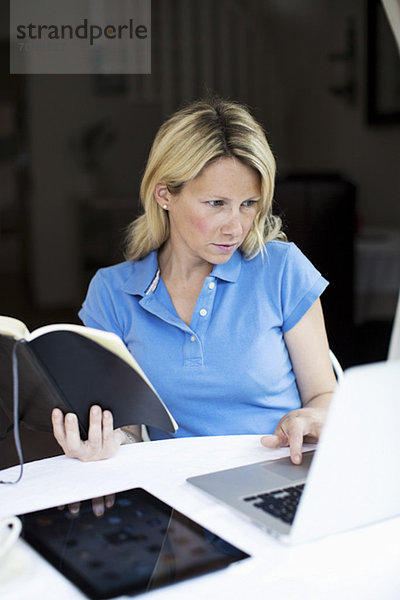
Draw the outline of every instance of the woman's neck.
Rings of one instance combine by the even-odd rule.
[[[158,260],[161,276],[170,296],[172,302],[178,315],[184,323],[190,326],[194,308],[198,297],[204,284],[204,280],[208,276],[214,266],[206,261],[196,260],[190,261],[188,255],[181,261],[179,254],[171,252],[167,245],[159,251]]]
[[[200,280],[203,282],[213,269],[214,265],[197,257],[192,257],[187,253],[179,253],[174,251],[170,244],[166,243],[158,252],[158,263],[163,280],[174,281],[189,285]]]

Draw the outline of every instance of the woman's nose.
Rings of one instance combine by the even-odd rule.
[[[225,222],[222,228],[222,233],[233,236],[240,236],[243,231],[241,220],[239,215],[231,215],[229,219]]]

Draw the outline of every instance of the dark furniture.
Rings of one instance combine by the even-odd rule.
[[[285,232],[289,240],[295,242],[316,267],[330,283],[322,297],[322,301],[330,346],[344,368],[353,363],[354,343],[353,297],[354,243],[356,191],[354,184],[335,174],[301,174],[286,177],[277,181],[275,196],[275,211],[282,217]]]

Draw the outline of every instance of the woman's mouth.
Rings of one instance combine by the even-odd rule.
[[[234,244],[213,244],[214,247],[222,253],[230,254],[236,247],[237,245],[237,243],[232,243]]]

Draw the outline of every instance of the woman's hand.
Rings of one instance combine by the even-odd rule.
[[[291,459],[294,464],[301,464],[302,460],[302,447],[303,441],[313,443],[318,442],[325,420],[328,408],[325,406],[307,406],[288,413],[280,420],[275,430],[274,434],[266,435],[261,438],[261,443],[268,448],[276,448],[284,446],[290,446],[290,455]]]
[[[77,415],[69,413],[64,416],[61,410],[55,408],[52,413],[52,423],[54,436],[66,455],[72,458],[77,458],[83,461],[89,461],[100,460],[112,457],[116,452],[119,446],[126,442],[126,437],[120,429],[113,430],[113,417],[111,412],[107,410],[102,411],[99,406],[95,405],[90,408],[88,440],[83,442],[80,437]]]

